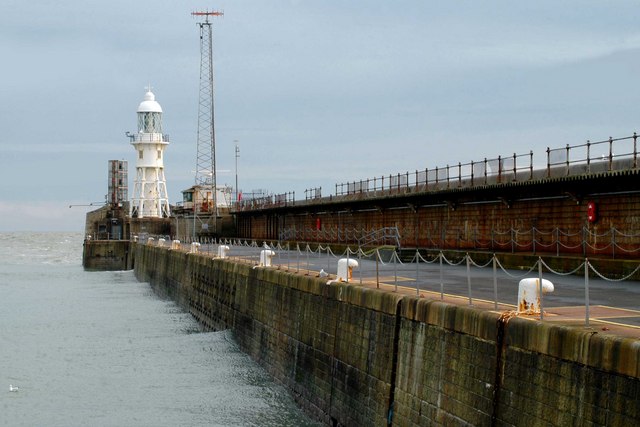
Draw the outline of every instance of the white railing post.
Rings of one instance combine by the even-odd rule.
[[[466,255],[466,260],[467,278],[468,292],[469,306],[473,305],[472,302],[471,278],[470,269],[470,257],[468,253]]]
[[[543,293],[542,272],[542,262],[541,257],[539,257],[538,262],[538,280],[539,287],[540,309],[540,318],[541,322],[544,318],[543,299]]]
[[[440,281],[440,286],[441,300],[444,300],[444,292],[443,273],[443,260],[444,256],[442,251],[439,252],[439,253]]]
[[[397,292],[397,286],[398,288],[397,281],[397,254],[394,250],[394,284],[395,288],[394,292]]]
[[[416,295],[420,296],[419,295],[419,288],[418,284],[419,274],[419,251],[420,250],[416,249]]]
[[[589,263],[588,258],[585,258],[584,274],[585,288],[585,326],[589,328],[589,319],[590,315],[589,310],[590,301],[589,296]]]

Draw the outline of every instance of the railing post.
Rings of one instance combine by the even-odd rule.
[[[396,252],[394,250],[394,285],[395,289],[394,292],[397,292],[398,289],[396,288],[398,287],[397,282],[397,258],[398,256]]]
[[[419,279],[419,251],[420,250],[416,249],[416,295],[420,296],[419,295],[419,283],[418,285]]]
[[[440,281],[440,286],[441,300],[445,299],[444,298],[444,292],[443,273],[443,258],[444,256],[441,250],[439,253]]]
[[[540,312],[540,318],[541,322],[544,318],[543,299],[543,294],[542,273],[542,262],[541,257],[539,257],[538,262],[538,280],[539,290]]]
[[[330,267],[330,247],[328,243],[327,244],[327,272],[329,275]]]
[[[530,176],[529,180],[533,180],[533,152],[534,151],[530,150]]]
[[[637,166],[637,137],[636,132],[634,132],[633,137],[633,167],[636,168]]]
[[[570,145],[568,144],[566,144],[566,176],[569,176],[570,174]]]
[[[499,183],[503,180],[501,180],[502,170],[502,163],[501,156],[498,156],[498,168],[497,183]]]
[[[494,230],[495,229],[491,228],[491,234],[490,232],[491,238],[491,249],[493,252],[494,248]]]
[[[517,181],[517,166],[516,162],[517,160],[517,156],[515,152],[513,155],[513,168],[514,176],[513,181]]]
[[[615,232],[616,230],[613,226],[611,229],[611,236],[612,254],[612,258],[615,259],[615,248],[616,244],[615,239]]]
[[[590,140],[587,140],[586,147],[587,145],[587,160],[586,158],[587,164],[587,173],[590,173],[590,159],[590,144],[591,146]]]
[[[362,285],[362,271],[361,252],[361,247],[359,247],[358,250],[358,260],[359,280],[359,284]],[[376,250],[376,265],[377,263],[377,248]],[[378,276],[377,269],[377,264],[376,267],[376,277]],[[376,279],[376,282],[378,282],[378,279]],[[380,287],[378,286],[377,286],[378,288]]]
[[[516,232],[515,234],[514,232],[516,231],[512,228],[510,229],[511,239],[511,245],[512,253],[516,252],[515,251],[515,239],[514,234],[517,236]]]
[[[470,257],[468,253],[466,253],[466,260],[467,278],[468,292],[469,306],[472,306],[472,297],[471,284],[470,263]]]
[[[447,189],[451,188],[450,187],[450,167],[447,163],[446,170],[446,175]]]
[[[487,184],[488,170],[488,161],[486,157],[485,156],[484,163],[484,182],[485,186]]]
[[[549,177],[551,176],[550,169],[550,149],[548,146],[546,151],[547,153],[547,177]]]
[[[612,149],[613,144],[613,140],[611,136],[609,138],[609,165],[608,170],[611,171],[613,166],[612,161],[613,163],[613,147]]]
[[[589,291],[589,263],[588,258],[585,258],[584,270],[585,290],[585,327],[589,327],[590,310],[589,309],[590,304]]]
[[[534,227],[532,227],[532,247],[533,253],[535,256],[536,252],[536,241],[535,234],[536,228]]]
[[[347,244],[346,255],[346,264],[347,266],[346,283],[349,283],[349,252],[350,250],[348,245]]]
[[[459,162],[458,165],[458,187],[461,187],[462,185],[462,177],[461,166],[461,162]]]
[[[470,184],[472,188],[474,185],[474,163],[475,162],[471,161],[471,174],[470,179],[471,183]]]
[[[307,244],[305,249],[306,255],[307,267],[307,271],[306,275],[309,275],[310,266],[309,261],[309,256],[310,248],[308,244]]]
[[[494,296],[494,310],[497,311],[498,309],[498,300],[497,279],[497,262],[495,253],[494,252],[492,260],[493,268],[493,274]]]

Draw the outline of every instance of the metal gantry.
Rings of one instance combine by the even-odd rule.
[[[204,17],[204,22],[199,22],[200,34],[200,50],[201,56],[200,71],[198,115],[197,148],[195,179],[195,186],[202,186],[205,195],[210,188],[213,206],[213,215],[201,216],[203,227],[206,222],[208,228],[210,219],[213,219],[213,233],[217,232],[217,219],[218,213],[216,171],[215,127],[214,112],[214,81],[212,24],[208,18],[223,15],[223,12],[215,11],[205,11],[203,12],[192,12],[192,16]],[[199,207],[194,201],[194,237],[195,235],[195,226]]]

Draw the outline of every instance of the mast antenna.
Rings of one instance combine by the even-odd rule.
[[[196,220],[199,210],[207,213],[201,220],[203,229],[217,234],[218,204],[217,199],[216,164],[214,98],[213,43],[211,18],[225,15],[220,11],[193,11],[191,16],[204,17],[204,22],[199,22],[200,34],[200,51],[201,55],[200,68],[197,145],[195,185],[203,187],[206,196],[207,190],[211,190],[212,203],[211,210],[208,203],[196,203],[196,198],[193,199],[194,221],[193,235],[196,236]],[[209,229],[209,221],[213,215],[213,230]],[[197,190],[194,186],[194,197]],[[206,215],[207,221],[203,220]]]

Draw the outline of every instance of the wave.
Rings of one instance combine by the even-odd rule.
[[[82,249],[84,234],[76,232],[9,232],[0,234],[0,259],[2,264],[15,265],[39,264],[62,265],[82,264]]]

